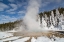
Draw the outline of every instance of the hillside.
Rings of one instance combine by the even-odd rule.
[[[46,11],[39,13],[40,19],[42,24],[42,17],[46,17],[44,16],[47,15],[47,17],[50,17],[51,13],[51,11],[53,11],[54,15],[55,18],[56,14],[56,9],[52,9],[54,10],[47,11]],[[64,8],[58,8],[59,13],[64,15],[64,11],[63,13],[64,9]]]
[[[6,23],[0,24],[0,31],[4,31],[11,30],[15,28],[15,24],[17,24],[21,22],[23,20],[17,20],[17,21]]]
[[[44,23],[42,21],[45,20],[47,24],[47,27],[50,27],[52,24],[54,27],[59,28],[61,29],[62,27],[61,27],[62,25],[64,25],[64,22],[63,21],[64,21],[64,8],[58,8],[58,9],[55,9],[50,11],[44,11],[43,13],[42,12],[39,14],[39,17],[40,17],[40,24]],[[61,25],[61,26],[60,26]]]
[[[16,25],[18,24],[23,21],[21,20],[17,20],[17,21],[6,23],[0,24],[0,31],[13,30],[11,29],[15,28],[15,23]],[[40,21],[41,24],[42,22],[42,17],[46,18],[45,17],[45,13],[49,19],[51,15],[51,11],[53,11],[54,15],[55,18],[56,14],[56,9],[54,9],[50,11],[45,11],[42,13],[43,12],[39,13]],[[64,11],[63,13],[64,9],[64,8],[58,8],[58,10],[61,16],[62,13],[64,16]],[[58,22],[58,21],[57,20],[57,22]]]
[[[56,15],[56,9],[54,9],[49,11],[45,11],[42,13],[43,12],[39,13],[40,17],[45,15],[43,14],[45,14],[49,17],[51,15],[51,11],[53,11],[55,17]],[[59,13],[62,14],[64,13],[63,10],[64,12],[64,8],[58,8]]]

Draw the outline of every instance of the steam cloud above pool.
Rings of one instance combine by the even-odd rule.
[[[39,24],[37,20],[37,16],[39,12],[39,8],[40,6],[41,0],[30,0],[28,5],[26,14],[23,21],[27,27],[28,29],[28,31],[38,31],[40,28]]]

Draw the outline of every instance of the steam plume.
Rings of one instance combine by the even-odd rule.
[[[29,5],[28,5],[26,14],[24,18],[24,20],[23,20],[27,27],[29,31],[38,31],[40,28],[38,21],[35,20],[37,20],[37,16],[39,12],[39,8],[40,6],[41,0],[30,0],[29,3]]]

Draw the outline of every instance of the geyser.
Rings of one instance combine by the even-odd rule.
[[[23,22],[22,26],[20,22],[20,24],[18,28],[20,28],[18,30],[26,32],[24,31],[37,32],[41,31],[40,32],[42,31],[46,31],[47,32],[51,30],[55,31],[59,30],[63,30],[64,28],[64,18],[63,14],[60,14],[58,10],[59,9],[56,9],[56,13],[55,16],[53,11],[51,11],[49,18],[45,13],[44,16],[41,17],[38,15],[40,6],[41,4],[41,0],[30,0],[27,8],[25,17],[23,18]]]
[[[29,3],[29,5],[28,5],[26,14],[23,20],[23,21],[27,27],[25,28],[28,28],[28,31],[39,31],[40,27],[39,22],[37,20],[37,16],[39,12],[39,8],[40,6],[41,0],[30,0]],[[41,30],[40,29],[40,31],[41,31]]]

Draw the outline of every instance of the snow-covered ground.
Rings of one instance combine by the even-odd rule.
[[[21,36],[18,36],[18,37],[13,37],[13,35],[11,33],[7,33],[7,32],[0,32],[0,42],[3,42],[3,41],[12,41],[12,42],[24,42],[30,39],[30,37],[22,37],[22,38],[20,38]],[[34,37],[31,38],[31,42],[64,42],[64,38],[60,38],[60,37],[49,38],[44,36],[37,37],[37,39],[34,38]],[[7,37],[10,37],[10,38],[7,38]],[[10,36],[12,36],[11,38]],[[20,39],[19,38],[20,38]]]
[[[44,36],[40,37],[36,38],[38,39],[32,38],[32,42],[64,42],[64,38],[55,37],[54,40],[52,37],[51,39],[47,37],[42,37]]]
[[[7,37],[14,36],[12,34],[5,32],[0,32],[0,39],[2,39]]]
[[[30,37],[26,37],[19,39],[12,42],[24,42],[30,39]]]

